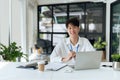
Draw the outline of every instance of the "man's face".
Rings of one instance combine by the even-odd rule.
[[[77,26],[71,25],[73,24],[68,24],[68,26],[67,31],[70,37],[77,37],[80,30],[81,29]]]

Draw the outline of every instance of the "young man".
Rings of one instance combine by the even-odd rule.
[[[79,20],[77,18],[73,18],[69,19],[66,23],[67,33],[68,31],[69,37],[64,39],[59,43],[57,44],[52,53],[50,56],[50,61],[53,62],[65,62],[69,64],[74,64],[75,57],[77,52],[91,51],[95,51],[95,50],[91,44],[88,39],[84,38],[79,36],[80,27],[79,26]]]

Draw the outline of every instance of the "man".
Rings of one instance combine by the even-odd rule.
[[[74,59],[76,55],[76,53],[80,52],[89,51],[95,51],[95,50],[89,41],[89,40],[83,37],[80,37],[79,34],[80,29],[79,24],[79,20],[76,18],[73,18],[69,19],[66,23],[67,33],[68,31],[69,37],[64,39],[59,43],[57,44],[52,53],[50,56],[50,61],[53,62],[64,62],[70,64],[74,64],[74,60],[76,59]]]

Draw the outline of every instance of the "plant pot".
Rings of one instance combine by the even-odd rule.
[[[113,69],[116,70],[120,70],[120,62],[113,62]]]
[[[106,61],[106,51],[103,51],[102,56],[102,60],[103,62]]]
[[[97,48],[97,51],[102,51],[102,62],[105,62],[106,60],[106,51],[101,49],[98,50]]]

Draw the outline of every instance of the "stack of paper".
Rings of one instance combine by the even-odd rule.
[[[64,63],[50,63],[46,65],[45,68],[47,70],[57,71],[58,70],[68,65]]]

